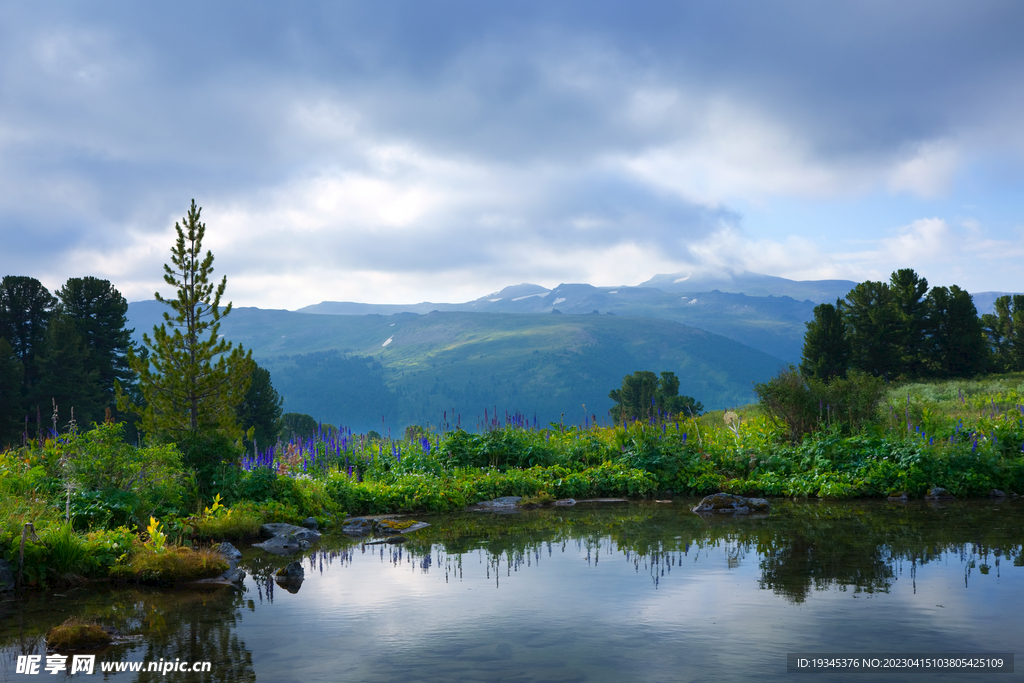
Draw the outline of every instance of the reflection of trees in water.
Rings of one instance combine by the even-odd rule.
[[[188,662],[211,661],[211,671],[203,673],[174,673],[174,680],[213,682],[256,681],[251,653],[235,632],[243,606],[254,607],[242,593],[229,589],[218,589],[212,592],[163,591],[125,590],[73,590],[64,601],[45,595],[31,595],[13,602],[11,621],[5,619],[4,637],[0,642],[13,671],[17,654],[42,654],[44,650],[43,633],[73,615],[111,626],[127,636],[140,635],[141,641],[110,647],[97,655],[97,674],[101,662],[126,661],[143,661],[145,667],[150,662],[182,660]],[[142,671],[134,679],[140,682],[169,679],[160,673]],[[31,627],[7,630],[20,620]]]
[[[182,660],[191,662],[208,661],[212,663],[211,672],[187,674],[187,680],[207,682],[220,681],[256,681],[251,654],[235,631],[240,617],[240,612],[246,601],[241,593],[228,589],[217,591],[214,595],[190,594],[184,599],[167,603],[152,601],[140,605],[149,628],[144,629],[144,646],[134,654],[145,662]],[[154,672],[141,672],[137,680],[141,683],[167,679],[164,675]]]
[[[1024,555],[1017,530],[1024,519],[1024,506],[1017,504],[994,510],[991,504],[970,501],[939,508],[923,505],[898,506],[879,503],[778,502],[767,518],[704,518],[681,511],[647,506],[597,510],[538,510],[511,515],[463,514],[432,519],[433,526],[416,533],[403,546],[353,546],[353,555],[372,554],[391,564],[417,564],[421,572],[434,568],[461,577],[464,563],[474,559],[499,586],[501,578],[541,562],[546,555],[573,549],[593,565],[620,554],[638,571],[649,573],[655,587],[690,555],[695,559],[714,550],[721,552],[729,569],[739,567],[751,551],[759,555],[760,586],[797,603],[805,600],[812,591],[832,588],[868,593],[887,592],[901,576],[915,583],[917,568],[941,558],[959,557],[965,569],[965,582],[975,574],[999,573],[1003,560],[1024,566]]]

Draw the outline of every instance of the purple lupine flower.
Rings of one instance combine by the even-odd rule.
[[[423,437],[421,440],[421,445],[425,454],[429,455],[430,451],[431,445],[427,437]]]

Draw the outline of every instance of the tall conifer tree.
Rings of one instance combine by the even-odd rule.
[[[140,415],[140,428],[144,433],[165,439],[215,432],[233,438],[242,435],[236,420],[236,407],[243,401],[250,382],[251,354],[220,336],[220,320],[232,310],[231,302],[221,309],[220,304],[226,285],[226,275],[216,287],[210,279],[213,269],[213,254],[209,250],[203,257],[202,246],[206,225],[199,221],[201,211],[193,200],[187,216],[175,225],[177,239],[171,255],[171,265],[165,265],[164,281],[178,291],[175,299],[166,299],[156,292],[155,298],[169,307],[172,312],[163,312],[164,322],[154,327],[152,339],[145,333],[143,343],[151,352],[145,361],[132,350],[128,351],[129,365],[138,375],[145,406],[129,405],[127,397],[121,393],[118,404],[122,409],[129,407]]]
[[[850,361],[850,345],[842,312],[842,303],[838,299],[836,304],[823,303],[815,307],[813,319],[807,323],[800,371],[806,377],[827,381],[837,377],[845,377]]]
[[[968,377],[985,371],[987,352],[982,324],[970,294],[957,286],[935,287],[928,293],[927,302],[927,358],[930,374],[939,377]]]
[[[80,278],[70,278],[57,293],[60,301],[58,309],[72,320],[89,353],[84,367],[88,371],[95,371],[103,395],[104,407],[113,407],[115,403],[115,381],[125,388],[134,382],[134,376],[128,365],[127,352],[131,344],[131,328],[126,330],[128,303],[116,288],[107,280],[88,276]]]

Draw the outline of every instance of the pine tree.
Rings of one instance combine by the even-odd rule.
[[[283,400],[272,385],[269,371],[253,363],[251,382],[243,401],[236,409],[238,421],[244,430],[253,429],[253,434],[246,444],[247,449],[254,439],[257,447],[263,449],[275,442],[281,427],[280,423]]]
[[[1024,370],[1024,295],[1005,295],[995,300],[995,313],[982,315],[982,323],[992,354],[993,369],[1000,372],[1012,372]]]
[[[698,414],[704,410],[702,404],[689,396],[680,396],[678,392],[680,383],[674,372],[662,372],[660,378],[651,371],[638,371],[624,377],[620,388],[611,391],[608,396],[617,404],[610,410],[616,425],[631,420],[646,420],[670,414]]]
[[[235,409],[243,400],[250,384],[251,354],[220,336],[220,320],[233,309],[230,302],[221,311],[220,304],[226,285],[226,276],[216,286],[209,280],[213,270],[213,253],[201,254],[206,225],[199,221],[201,211],[193,200],[188,215],[175,225],[177,239],[171,255],[172,267],[165,264],[164,282],[177,289],[176,299],[166,299],[156,292],[155,298],[170,308],[174,315],[165,311],[163,323],[154,327],[153,337],[143,334],[143,345],[150,350],[149,358],[144,360],[130,348],[127,353],[129,365],[139,375],[139,388],[145,402],[145,406],[131,405],[126,395],[119,392],[118,406],[123,409],[128,408],[140,415],[140,429],[146,434],[162,439],[217,433],[235,438],[242,435],[237,423]]]
[[[926,325],[928,374],[938,377],[968,377],[984,372],[987,361],[986,342],[982,324],[970,294],[953,284],[950,288],[934,287],[928,295]]]
[[[38,382],[39,374],[36,361],[43,347],[47,327],[57,301],[42,284],[34,278],[23,276],[4,276],[0,285],[0,336],[7,340],[24,368],[23,393],[27,394]]]
[[[800,372],[806,377],[824,381],[828,381],[836,377],[845,377],[850,361],[850,345],[842,312],[842,302],[838,300],[835,305],[824,303],[814,307],[814,317],[806,326]]]
[[[86,426],[93,422],[102,422],[105,409],[108,405],[100,382],[99,371],[90,367],[91,354],[73,319],[64,313],[58,313],[51,318],[45,338],[44,349],[38,360],[40,379],[31,396],[31,405],[57,406],[58,426],[66,424],[71,418],[72,408],[77,424]],[[49,416],[52,411],[46,409],[45,414]]]
[[[72,319],[89,352],[85,365],[86,370],[95,371],[104,397],[104,408],[115,406],[115,382],[126,388],[134,382],[134,376],[128,365],[127,352],[131,344],[131,329],[126,329],[128,302],[109,281],[90,277],[70,278],[57,293],[60,300],[58,309]]]
[[[892,273],[889,284],[897,321],[894,348],[896,367],[895,374],[909,378],[922,377],[925,373],[927,306],[925,298],[928,291],[928,281],[917,274],[913,269],[905,268]]]
[[[867,281],[859,284],[850,291],[843,306],[843,315],[848,325],[851,350],[850,367],[882,378],[895,378],[902,368],[898,344],[901,339],[899,324],[899,313],[895,305],[893,294],[886,282]]]
[[[0,337],[0,452],[8,445],[19,443],[22,427],[23,407],[22,394],[23,370],[20,361],[11,346],[4,337]]]

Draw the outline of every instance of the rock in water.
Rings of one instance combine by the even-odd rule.
[[[242,553],[230,543],[226,542],[223,542],[212,548],[220,553],[228,562],[230,567],[233,568],[242,560]]]
[[[318,523],[316,519],[312,517],[307,517],[301,524],[302,527],[316,531],[318,530]]]
[[[356,517],[346,521],[342,528],[342,533],[348,536],[357,537],[361,537],[369,535],[373,532],[373,526],[372,521],[364,518]]]
[[[939,500],[953,500],[954,496],[945,489],[940,487],[934,487],[929,489],[925,497],[926,500],[934,501]]]
[[[321,535],[318,531],[303,527],[285,523],[265,523],[260,528],[260,533],[262,537],[269,538],[294,535],[297,539],[311,543],[319,540]]]
[[[748,498],[731,494],[719,493],[707,496],[696,506],[691,511],[700,514],[730,514],[735,515],[755,513],[766,514],[770,511],[770,504],[764,498]]]
[[[304,580],[304,569],[299,561],[293,561],[276,572],[276,576],[278,580]]]
[[[997,489],[992,489],[989,494],[989,497],[994,498],[1002,498],[1006,496],[1005,492],[1001,490]]]
[[[289,555],[309,548],[310,545],[308,541],[297,538],[293,533],[285,536],[275,536],[262,543],[254,544],[254,547],[258,547],[275,554],[282,555]]]

